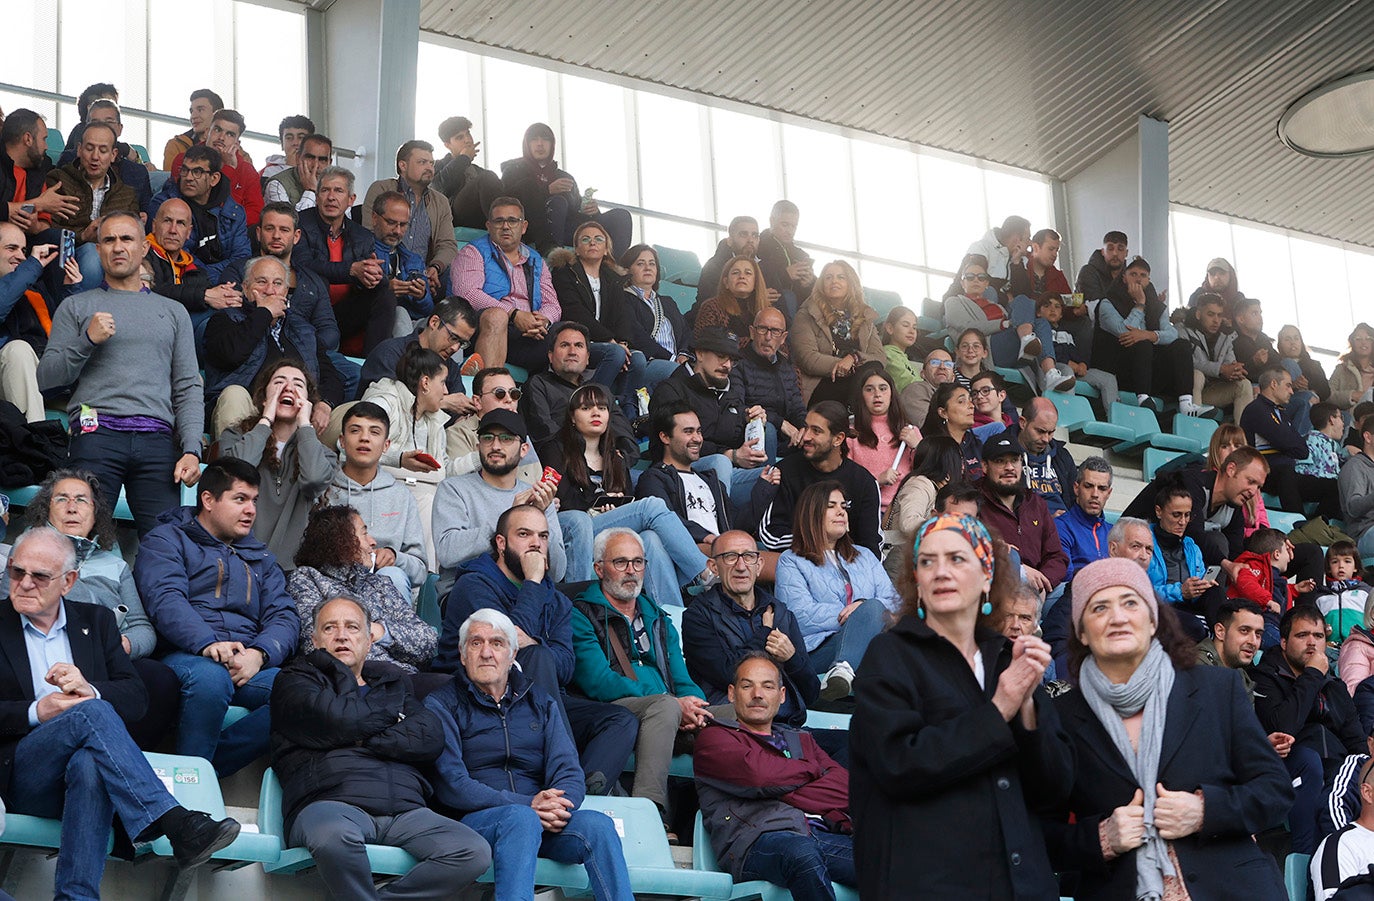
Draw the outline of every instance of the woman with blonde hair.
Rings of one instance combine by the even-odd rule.
[[[756,261],[747,257],[735,257],[729,261],[723,269],[716,296],[705,301],[698,309],[694,324],[694,334],[699,337],[704,329],[715,326],[723,327],[740,341],[741,347],[749,340],[749,328],[758,312],[771,306],[762,270]]]
[[[801,306],[791,326],[792,355],[799,372],[803,397],[809,405],[822,400],[837,400],[848,406],[854,401],[857,386],[856,375],[865,364],[886,365],[886,355],[877,327],[878,314],[865,302],[859,277],[851,265],[843,261],[832,261],[823,267],[809,297]]]

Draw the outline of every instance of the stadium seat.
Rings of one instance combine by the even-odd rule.
[[[132,144],[131,147],[137,154],[140,160],[146,165],[152,162],[147,148],[139,144]]]
[[[1266,513],[1271,527],[1286,532],[1291,531],[1308,518],[1305,514],[1287,512],[1269,507],[1266,502]]]
[[[943,303],[925,296],[922,300],[918,322],[918,331],[926,333],[935,333],[944,330],[943,315]]]
[[[866,303],[876,311],[881,322],[891,310],[903,305],[901,295],[897,292],[873,288],[864,287],[863,292]]]
[[[702,814],[698,812],[695,819],[692,848],[694,870],[713,871],[721,870],[705,829]],[[757,898],[761,901],[790,901],[792,896],[785,888],[760,880],[734,883],[729,899]],[[859,896],[857,890],[837,884],[832,884],[837,901],[858,901]]]
[[[417,613],[420,618],[437,630],[442,630],[442,622],[443,616],[437,591],[438,575],[434,573],[428,573],[425,581],[420,590],[417,605]]]
[[[658,289],[660,296],[670,298],[685,316],[695,303],[696,297],[696,289],[692,287],[661,281]]]
[[[669,282],[696,287],[699,283],[702,265],[698,256],[695,252],[662,246],[655,244],[653,248],[659,256],[659,276],[661,282]]]
[[[1108,412],[1109,424],[1125,429],[1130,433],[1129,437],[1121,439],[1113,449],[1118,453],[1127,453],[1154,443],[1153,439],[1162,435],[1158,421],[1153,411],[1146,408],[1129,406],[1118,402],[1114,404]],[[1085,433],[1093,433],[1085,428]],[[1167,445],[1154,444],[1167,448]]]
[[[1196,445],[1188,448],[1175,445],[1174,449],[1185,450],[1206,455],[1213,434],[1219,426],[1217,420],[1175,413],[1172,423],[1174,439],[1178,442],[1188,441]]]
[[[1096,417],[1090,404],[1087,399],[1077,394],[1071,394],[1064,392],[1050,392],[1048,396],[1058,411],[1059,425],[1071,432],[1081,429],[1082,425],[1089,422],[1096,422]]]
[[[63,134],[57,129],[50,126],[47,133],[47,154],[53,165],[56,166],[65,148],[65,142]]]
[[[1310,869],[1311,855],[1293,853],[1286,856],[1284,868],[1284,880],[1290,901],[1305,901],[1309,897]]]
[[[455,238],[460,248],[480,237],[487,235],[486,229],[477,229],[460,226],[455,226],[454,231]]]
[[[160,191],[170,177],[170,172],[159,170],[151,170],[149,174],[150,188],[154,195]]]
[[[678,868],[674,862],[656,805],[647,798],[587,796],[580,809],[601,811],[613,820],[622,842],[622,848],[633,891],[637,895],[670,896],[715,899],[730,899],[733,883],[728,874],[694,869]],[[566,893],[576,896],[590,895],[590,891]]]
[[[145,756],[154,770],[180,804],[189,809],[203,811],[218,819],[226,815],[220,784],[213,767],[209,761],[202,758],[145,752]],[[282,845],[276,836],[245,830],[228,846],[212,855],[212,859],[227,868],[237,868],[253,863],[272,864],[279,857]],[[168,858],[173,855],[170,842],[164,835],[151,844],[152,853]]]
[[[1184,451],[1169,450],[1153,447],[1147,447],[1144,452],[1143,463],[1143,479],[1147,482],[1153,479],[1158,469],[1169,461],[1184,455]]]

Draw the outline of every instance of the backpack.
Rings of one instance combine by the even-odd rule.
[[[64,423],[52,419],[29,424],[18,407],[7,401],[0,401],[0,488],[19,488],[40,483],[54,470],[66,464],[68,454],[69,437]]]

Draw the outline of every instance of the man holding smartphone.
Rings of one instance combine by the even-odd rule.
[[[0,398],[16,405],[28,422],[42,422],[46,416],[43,399],[37,383],[38,358],[46,348],[52,313],[57,308],[58,299],[51,296],[44,274],[45,270],[58,256],[58,248],[51,244],[38,244],[25,256],[26,237],[17,223],[0,222]],[[71,258],[66,265],[65,280],[68,287],[81,281],[75,260]]]

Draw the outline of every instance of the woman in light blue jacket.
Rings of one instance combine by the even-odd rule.
[[[776,572],[776,594],[796,616],[814,667],[824,674],[820,697],[832,700],[850,695],[855,673],[870,641],[884,628],[900,606],[899,595],[877,556],[865,547],[854,544],[849,533],[848,502],[839,481],[825,479],[804,489],[796,507],[791,549],[780,556]]]
[[[1161,602],[1170,604],[1179,615],[1180,624],[1189,637],[1199,640],[1207,636],[1206,618],[1224,598],[1225,594],[1215,581],[1205,579],[1206,566],[1199,546],[1185,533],[1192,516],[1192,497],[1183,486],[1166,486],[1157,494],[1155,512],[1156,522],[1152,527],[1154,550],[1147,571],[1155,593]]]

